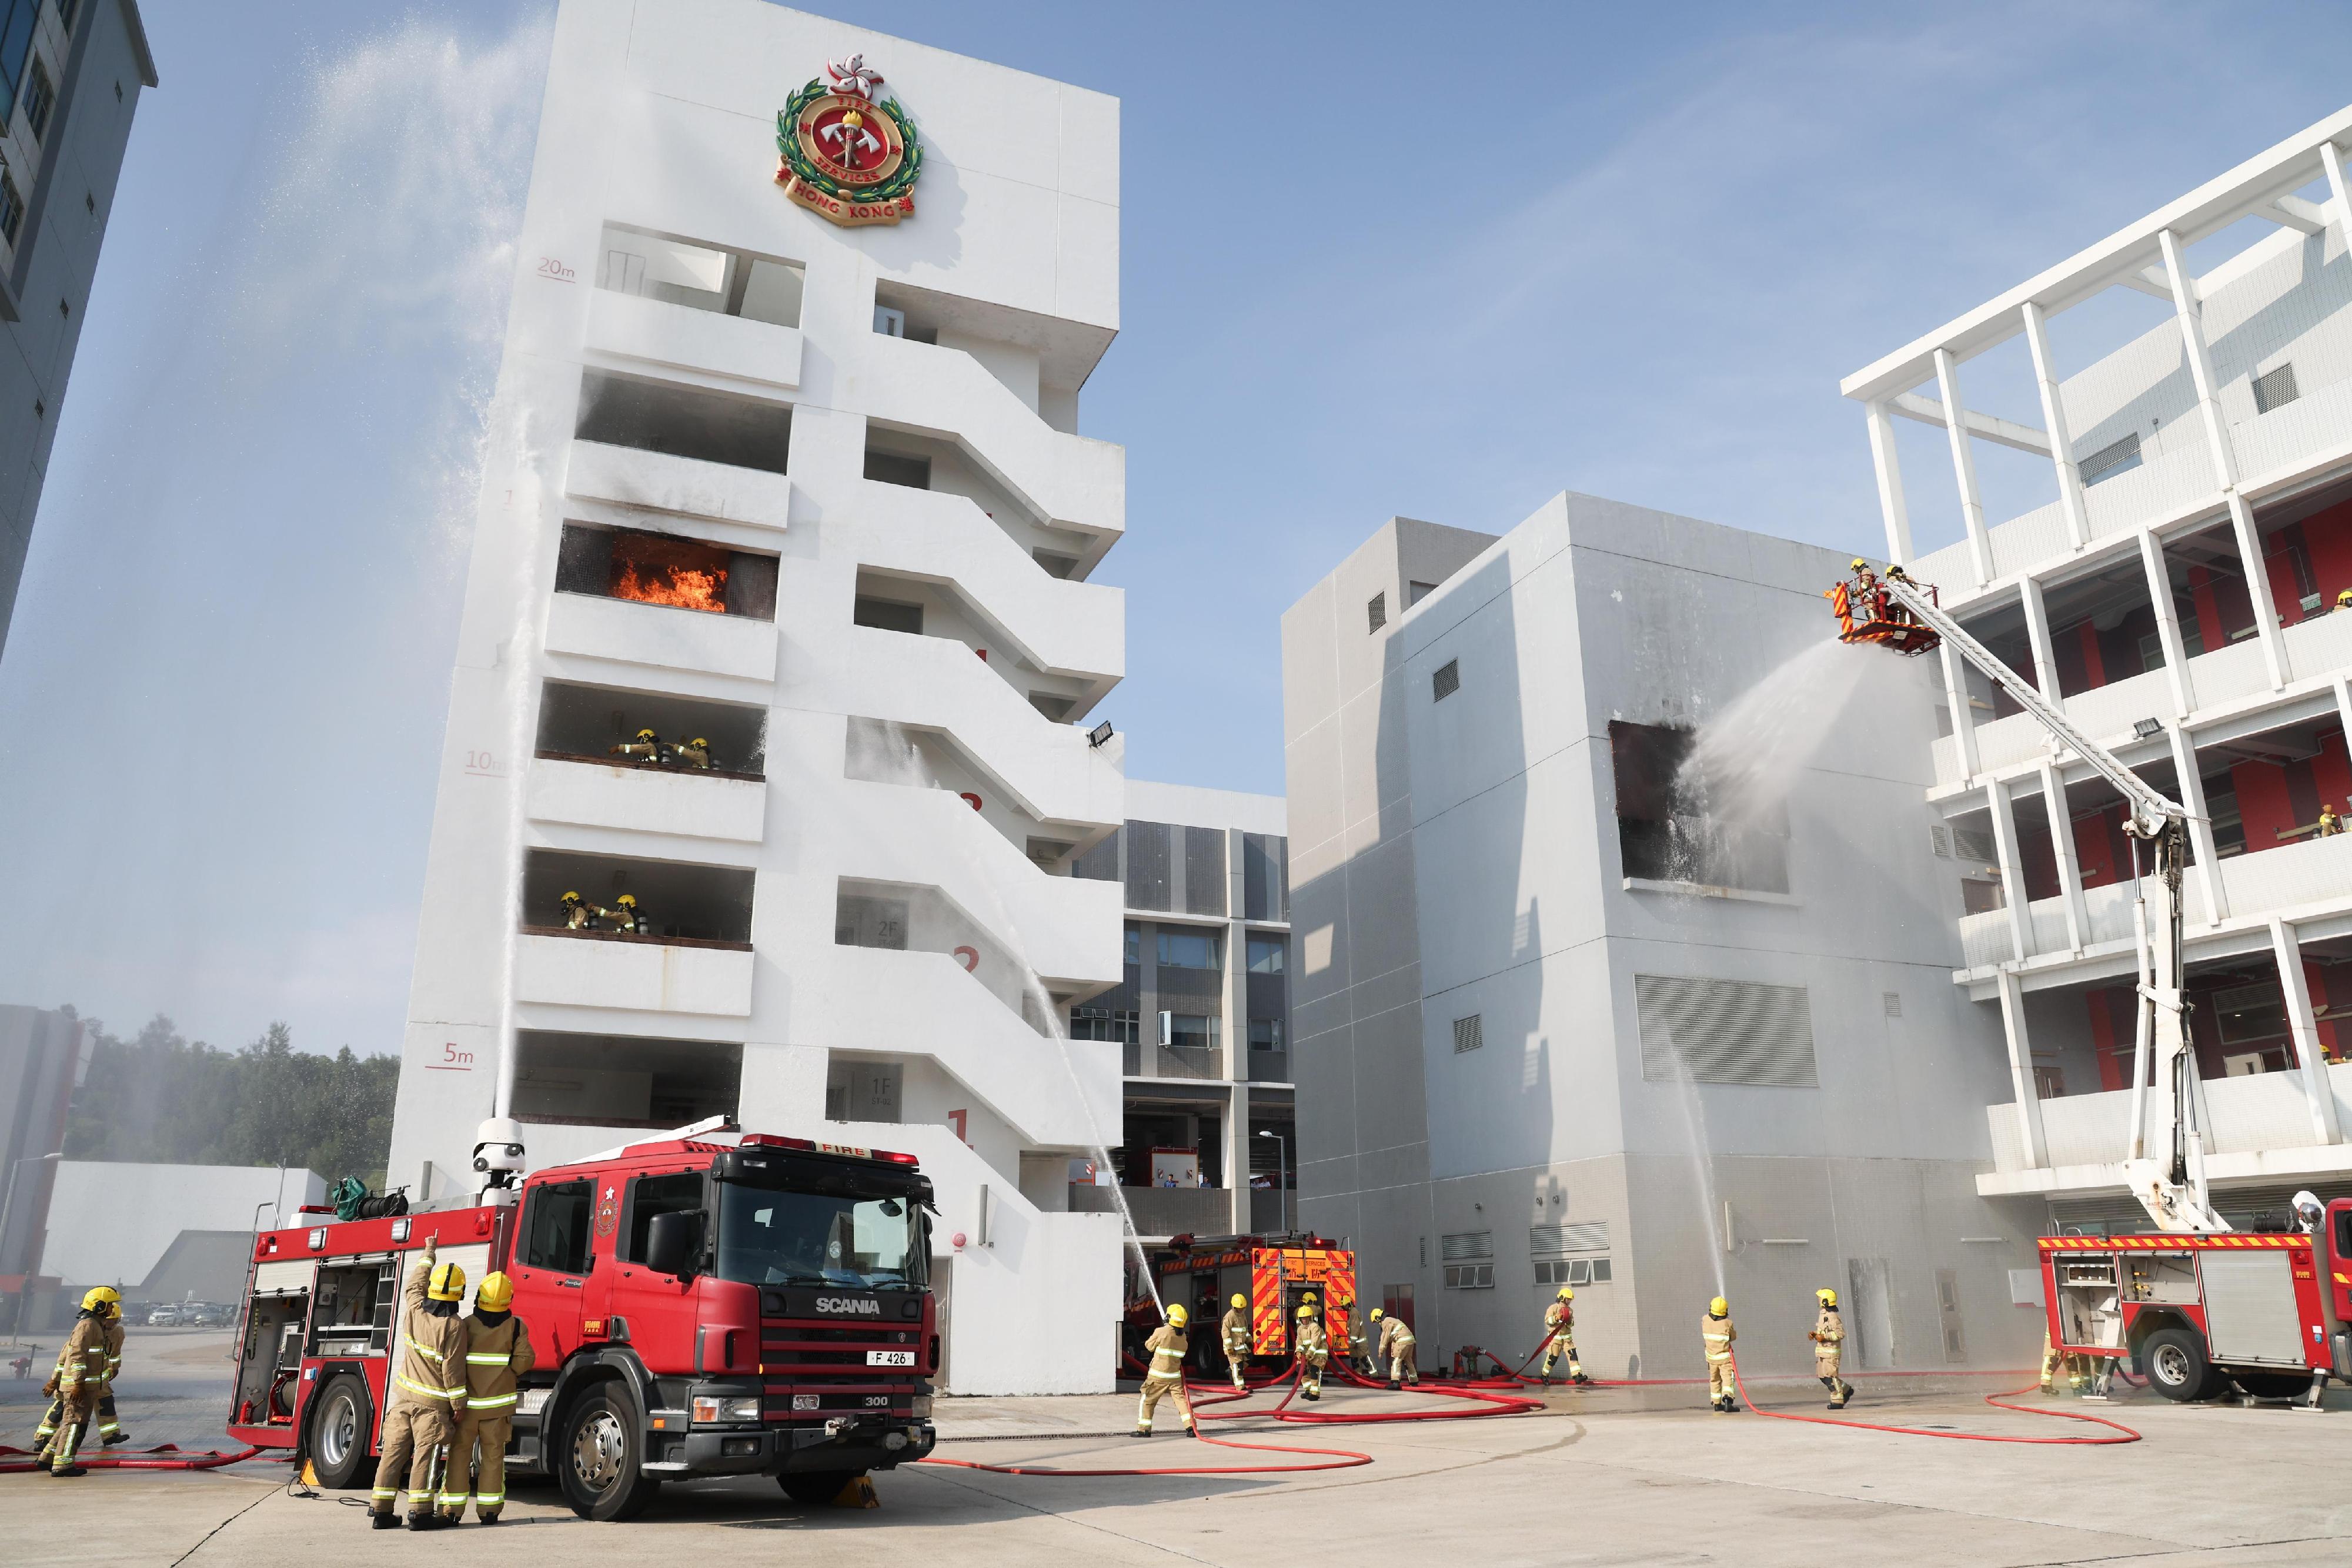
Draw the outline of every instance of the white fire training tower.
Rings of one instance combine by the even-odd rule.
[[[966,1393],[1107,1390],[1120,1280],[1118,1218],[1070,1210],[1069,1164],[1119,1127],[1119,1046],[1055,1043],[1072,1007],[1122,980],[1120,887],[1069,873],[1126,816],[1118,747],[1091,712],[1123,673],[1123,598],[1087,580],[1123,529],[1123,451],[1077,434],[1078,394],[1118,329],[1118,104],[1111,98],[751,0],[667,6],[658,27],[626,0],[565,0],[560,9],[488,444],[437,798],[394,1140],[392,1178],[426,1200],[469,1188],[474,1126],[500,1111],[523,1122],[535,1166],[724,1113],[756,1130],[915,1153],[939,1186],[933,1274],[948,1324],[945,1387]]]

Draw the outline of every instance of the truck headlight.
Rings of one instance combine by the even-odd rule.
[[[691,1399],[692,1419],[697,1423],[726,1423],[756,1421],[761,1417],[761,1401],[758,1396],[744,1397],[704,1396],[697,1396]]]
[[[913,1397],[911,1413],[914,1417],[919,1419],[929,1419],[932,1417],[933,1403],[933,1396],[929,1395],[919,1395]]]

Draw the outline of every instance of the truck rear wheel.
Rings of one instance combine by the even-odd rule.
[[[847,1485],[866,1473],[863,1471],[800,1472],[778,1475],[780,1488],[792,1501],[807,1507],[821,1506],[832,1500]]]
[[[310,1453],[321,1486],[341,1491],[363,1485],[369,1478],[371,1404],[364,1383],[359,1376],[346,1372],[331,1377],[318,1396],[310,1425]]]
[[[2158,1330],[2144,1342],[2139,1354],[2151,1387],[2167,1399],[2186,1403],[2206,1396],[2213,1375],[2202,1339],[2189,1329],[2173,1327]]]
[[[574,1402],[563,1416],[556,1445],[548,1457],[568,1504],[579,1517],[603,1521],[626,1521],[641,1514],[659,1490],[659,1479],[644,1472],[644,1437],[631,1403],[606,1387],[592,1390]]]

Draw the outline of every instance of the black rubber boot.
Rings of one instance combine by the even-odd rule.
[[[49,1472],[53,1479],[67,1479],[81,1477],[87,1474],[86,1469],[79,1464],[68,1464],[61,1468],[52,1468]]]
[[[1148,1428],[1138,1427],[1130,1436],[1136,1438],[1147,1438],[1152,1436],[1151,1431]]]
[[[1398,1380],[1391,1380],[1388,1382],[1387,1386],[1390,1391],[1398,1391],[1402,1385]]]
[[[1575,1386],[1588,1387],[1592,1385],[1593,1380],[1580,1371],[1572,1375],[1570,1381]]]
[[[439,1528],[441,1521],[433,1512],[409,1514],[407,1518],[407,1528],[414,1531],[425,1531]]]
[[[396,1529],[400,1527],[400,1521],[394,1513],[386,1512],[371,1513],[371,1528],[377,1530]]]
[[[118,1432],[101,1438],[101,1448],[110,1448],[128,1441],[130,1435],[125,1432]]]

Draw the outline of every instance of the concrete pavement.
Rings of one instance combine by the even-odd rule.
[[[577,1521],[546,1485],[516,1486],[504,1525],[440,1532],[429,1543],[366,1530],[358,1507],[288,1495],[285,1467],[250,1464],[215,1474],[0,1478],[11,1563],[271,1568],[415,1560],[509,1568],[517,1552],[764,1553],[745,1531],[817,1536],[829,1565],[903,1564],[910,1555],[950,1552],[964,1564],[1198,1563],[1247,1568],[1320,1562],[1473,1560],[1482,1568],[1527,1563],[1921,1564],[1974,1568],[2129,1561],[2137,1568],[2342,1563],[2352,1559],[2352,1500],[2336,1480],[2352,1458],[2352,1413],[2170,1406],[2144,1396],[2099,1409],[2146,1432],[2146,1442],[2112,1448],[2018,1446],[1889,1436],[1705,1412],[1687,1390],[1551,1394],[1546,1415],[1439,1423],[1318,1428],[1226,1422],[1219,1429],[1250,1440],[1359,1449],[1375,1457],[1370,1467],[1284,1477],[1047,1479],[920,1467],[877,1477],[880,1510],[803,1509],[764,1480],[669,1486],[644,1520],[619,1527]],[[1130,1398],[941,1401],[944,1456],[1037,1466],[1283,1461],[1167,1436],[1147,1442],[1077,1435],[1118,1430],[1132,1420]],[[2049,1437],[2091,1430],[1987,1408],[1970,1393],[1880,1394],[1848,1413],[1968,1431]],[[1331,1412],[1404,1407],[1426,1400],[1352,1390],[1326,1397]],[[1792,1411],[1818,1408],[1797,1386],[1757,1391]],[[69,1491],[84,1506],[48,1506]]]

